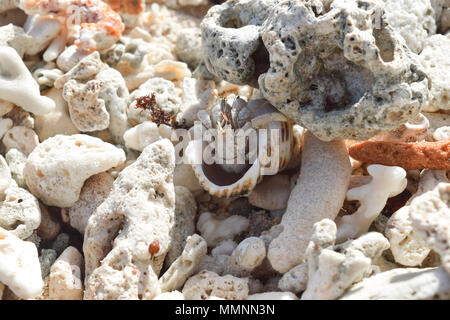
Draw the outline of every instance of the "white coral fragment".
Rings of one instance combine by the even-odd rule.
[[[55,107],[55,103],[47,97],[40,95],[39,86],[33,78],[30,72],[27,68],[19,55],[13,48],[5,46],[0,46],[0,99],[2,99],[13,103],[23,108],[24,110],[32,112],[35,114],[44,114],[52,111]]]
[[[215,297],[230,300],[245,300],[248,296],[248,280],[235,277],[230,275],[220,276],[213,272],[206,270],[204,270],[187,280],[182,291],[186,300],[209,300]]]
[[[49,279],[49,300],[82,300],[83,294],[83,286],[81,278],[81,273],[83,269],[83,258],[80,252],[75,247],[69,246],[63,252],[54,263],[51,267]]]
[[[365,185],[351,189],[347,193],[347,200],[360,200],[360,205],[357,211],[351,215],[347,215],[337,219],[338,229],[338,233],[337,238],[340,243],[350,238],[355,238],[368,231],[370,225],[380,213],[386,204],[388,198],[398,195],[407,187],[406,171],[402,168],[398,167],[392,167],[380,165],[370,165],[367,169],[372,178],[371,182]]]
[[[202,258],[207,252],[207,245],[205,240],[197,234],[195,234],[186,238],[186,245],[180,257],[177,258],[159,280],[160,286],[162,292],[168,292],[181,289],[186,280],[195,272]]]
[[[439,184],[448,184],[449,181],[446,176],[444,171],[432,170],[426,170],[421,173],[418,188],[416,192],[403,207],[396,211],[390,218],[387,224],[385,233],[390,243],[392,253],[396,262],[406,266],[416,266],[421,264],[429,254],[431,248],[426,242],[428,238],[423,238],[418,234],[418,230],[413,227],[413,222],[411,218],[411,202],[417,198],[419,202],[428,192],[435,191]]]
[[[442,264],[450,275],[450,183],[440,183],[432,190],[425,193],[411,202],[410,211],[411,218],[413,223],[413,227],[420,236],[426,241],[427,245],[440,255]]]
[[[137,160],[121,171],[116,179],[108,196],[89,218],[84,237],[83,249],[86,263],[85,299],[151,299],[161,293],[158,281],[158,276],[170,246],[170,235],[174,224],[175,194],[172,180],[175,163],[174,149],[170,141],[165,139],[156,142],[146,147]]]
[[[47,205],[63,207],[71,207],[78,200],[84,181],[93,175],[107,170],[112,167],[117,166],[125,161],[125,155],[124,151],[116,147],[97,138],[81,134],[77,134],[72,136],[58,135],[46,140],[37,146],[29,156],[25,165],[24,172],[24,176],[28,187],[30,191]]]
[[[26,299],[35,298],[40,295],[44,284],[41,275],[41,270],[38,258],[38,254],[36,246],[32,243],[27,241],[22,241],[11,233],[0,227],[0,282],[6,284],[19,298]]]
[[[335,245],[336,235],[336,226],[334,222],[328,219],[324,219],[314,225],[312,237],[307,249],[308,279],[307,287],[301,298],[304,299],[335,299],[341,296],[348,287],[368,276],[372,273],[372,262],[381,255],[383,251],[389,248],[389,242],[379,233],[372,232],[364,235],[355,240],[351,240],[339,245]]]

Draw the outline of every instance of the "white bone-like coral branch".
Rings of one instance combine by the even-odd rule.
[[[371,182],[365,185],[351,189],[347,193],[347,200],[360,200],[360,206],[356,212],[350,215],[344,216],[337,219],[338,231],[337,236],[338,242],[342,242],[350,238],[355,238],[368,231],[370,225],[380,213],[386,204],[388,198],[398,195],[405,189],[407,184],[406,171],[399,167],[391,167],[380,165],[370,165],[367,169],[372,178]]]

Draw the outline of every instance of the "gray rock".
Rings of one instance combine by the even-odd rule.
[[[320,139],[326,141],[337,139],[367,139],[382,131],[392,130],[416,116],[428,100],[428,78],[415,56],[406,45],[404,39],[395,32],[384,19],[384,2],[379,0],[361,1],[336,0],[329,6],[328,2],[314,1],[284,1],[269,7],[267,0],[245,1],[246,8],[242,9],[231,0],[211,9],[201,25],[206,66],[210,72],[236,84],[248,84],[259,88],[263,96],[288,117],[309,130]]]
[[[209,71],[220,78],[232,83],[239,84],[246,84],[250,83],[256,86],[257,82],[257,75],[260,65],[260,61],[257,61],[258,53],[263,54],[265,50],[262,44],[260,33],[260,28],[263,23],[269,14],[271,8],[280,0],[246,0],[238,2],[232,1],[228,1],[221,5],[212,7],[203,20],[201,25],[204,56],[204,61],[206,66]]]
[[[42,249],[41,254],[39,257],[39,261],[41,266],[41,270],[42,278],[44,278],[48,276],[50,272],[50,269],[57,257],[57,253],[55,250],[51,249]]]

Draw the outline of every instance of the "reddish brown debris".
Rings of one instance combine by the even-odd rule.
[[[150,110],[151,112],[149,120],[150,120],[158,125],[162,124],[171,125],[173,121],[173,119],[170,114],[166,113],[156,102],[155,94],[152,94],[151,97],[147,95],[147,96],[138,97],[136,100],[136,107],[145,110]]]
[[[408,170],[420,169],[425,168],[443,170],[450,170],[450,141],[408,143],[402,142],[378,141],[366,141],[351,145],[348,150],[351,157],[357,160],[370,164],[378,164],[390,166],[398,166]]]

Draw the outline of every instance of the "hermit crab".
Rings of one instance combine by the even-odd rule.
[[[198,113],[199,122],[194,124],[194,137],[189,143],[185,152],[185,156],[192,167],[202,187],[214,196],[225,197],[247,194],[261,181],[263,175],[272,175],[284,169],[293,165],[300,151],[300,136],[295,134],[293,127],[293,122],[281,113],[265,99],[256,99],[249,102],[237,97],[231,105],[224,99],[219,99],[209,112],[203,110]]]

